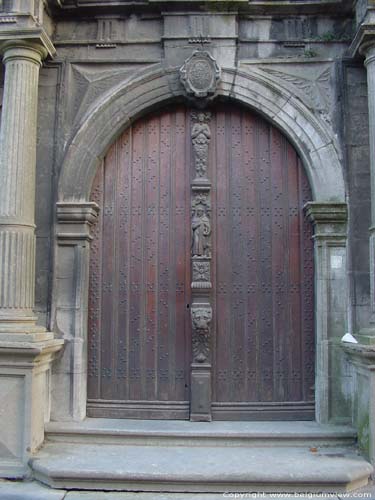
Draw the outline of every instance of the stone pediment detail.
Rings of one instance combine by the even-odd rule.
[[[120,65],[112,64],[79,64],[73,63],[67,79],[67,116],[68,122],[72,125],[77,122],[93,103],[109,90],[123,81],[124,82],[134,75],[134,72],[145,68],[150,65],[144,64],[133,65],[127,64]]]
[[[322,114],[327,121],[330,121],[330,115],[334,104],[333,100],[332,87],[330,82],[331,78],[331,66],[301,65],[299,67],[295,65],[294,66],[288,65],[288,68],[280,67],[281,65],[271,66],[260,66],[261,71],[275,78],[282,80],[286,84],[294,87],[293,94],[296,88],[301,94],[301,98],[310,108],[315,110]]]

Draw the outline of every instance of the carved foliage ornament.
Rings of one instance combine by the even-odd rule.
[[[210,327],[212,319],[212,307],[208,304],[203,304],[198,306],[192,307],[191,311],[193,335],[192,334],[193,352],[193,360],[199,363],[203,363],[208,360],[210,349]]]
[[[194,261],[192,266],[193,272],[193,282],[210,282],[210,262],[208,262]]]
[[[198,98],[203,98],[215,93],[220,77],[221,71],[214,58],[206,51],[195,51],[185,62],[183,66],[180,69],[180,78],[188,94]]]

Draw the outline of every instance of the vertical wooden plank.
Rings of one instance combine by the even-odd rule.
[[[190,255],[186,252],[189,246],[189,242],[186,237],[189,226],[187,226],[187,212],[189,215],[189,209],[186,203],[186,195],[188,183],[186,185],[186,171],[189,170],[189,165],[186,160],[186,110],[180,107],[176,111],[176,161],[174,166],[175,172],[174,182],[175,200],[172,210],[175,218],[174,225],[175,229],[174,234],[174,257],[175,277],[174,288],[176,309],[175,318],[175,331],[170,331],[171,339],[171,343],[174,351],[175,367],[171,374],[172,379],[174,379],[175,393],[174,400],[183,400],[186,395],[185,387],[186,371],[185,361],[186,359],[185,342],[186,330],[185,332],[187,310],[186,309],[186,297],[185,274],[186,267],[190,269]]]
[[[259,275],[259,299],[258,303],[259,307],[259,348],[260,370],[259,374],[261,394],[260,397],[261,401],[272,401],[273,383],[273,343],[272,320],[273,315],[272,304],[272,262],[271,258],[272,252],[271,209],[270,168],[270,130],[268,124],[260,120],[259,127],[259,153],[258,157],[259,163],[259,185],[258,183],[259,193],[260,228],[259,237],[260,246]]]
[[[102,269],[102,320],[101,343],[101,397],[110,397],[111,391],[113,372],[112,368],[113,346],[112,332],[114,327],[112,310],[113,302],[113,286],[114,254],[115,208],[115,190],[116,168],[116,143],[111,148],[106,158],[104,173],[104,196],[103,219],[103,233],[102,250],[103,254]]]
[[[302,308],[302,348],[303,384],[303,401],[314,401],[315,377],[315,345],[314,322],[314,262],[313,229],[311,222],[303,216],[303,207],[307,202],[312,200],[312,195],[310,186],[304,168],[300,159],[298,159],[299,185],[300,228],[302,236],[300,249],[302,276],[301,298]]]
[[[215,250],[213,257],[214,281],[216,288],[217,317],[216,324],[216,389],[215,400],[220,401],[230,401],[231,388],[230,371],[230,363],[231,347],[230,343],[231,317],[231,288],[230,284],[231,266],[230,253],[231,249],[230,228],[229,193],[228,189],[229,179],[229,159],[227,115],[222,109],[216,113],[216,176],[213,183],[213,212],[216,216],[216,226],[213,231],[214,237],[216,241]]]
[[[118,236],[116,240],[117,245],[117,249],[116,253],[118,261],[117,265],[118,271],[118,297],[114,312],[118,319],[118,333],[116,336],[116,347],[115,351],[116,361],[116,382],[113,388],[113,393],[117,395],[118,399],[125,399],[128,397],[129,379],[129,362],[128,362],[129,350],[128,340],[129,330],[129,244],[131,237],[130,225],[131,223],[131,209],[130,205],[131,195],[131,135],[130,131],[126,131],[118,142],[118,183],[117,188],[118,210]]]
[[[146,127],[147,145],[147,155],[145,169],[145,211],[146,217],[144,242],[145,248],[145,336],[143,363],[143,371],[145,372],[143,376],[143,399],[148,400],[156,400],[155,383],[156,377],[155,354],[157,338],[157,327],[156,313],[157,303],[156,299],[158,258],[157,234],[158,230],[158,181],[160,137],[159,130],[160,119],[154,115],[147,123]]]
[[[143,303],[142,298],[143,285],[142,281],[143,275],[143,213],[144,209],[143,202],[143,174],[144,152],[144,139],[145,131],[144,122],[142,120],[133,126],[132,135],[132,202],[131,206],[132,214],[132,237],[130,243],[130,310],[129,347],[129,367],[130,371],[129,382],[129,398],[132,400],[141,400],[141,366],[140,347],[142,331],[142,311]]]
[[[172,166],[171,163],[171,140],[172,114],[163,114],[161,117],[161,126],[160,139],[161,143],[160,158],[159,199],[159,259],[158,280],[159,284],[158,305],[158,326],[159,330],[158,351],[158,371],[157,375],[158,385],[158,399],[164,401],[169,399],[168,371],[169,359],[169,345],[168,345],[169,333],[169,243],[172,236],[169,223],[170,215],[170,174]]]
[[[246,295],[247,299],[246,324],[246,342],[245,346],[246,352],[246,383],[245,381],[246,392],[243,401],[257,401],[257,389],[259,382],[257,376],[257,354],[256,350],[257,344],[256,334],[257,326],[257,302],[256,298],[257,290],[257,269],[258,265],[257,254],[257,193],[256,174],[258,166],[256,159],[256,132],[257,122],[255,116],[248,113],[244,113],[243,138],[243,163],[244,167],[242,187],[246,204],[242,211],[244,219],[245,243],[244,253],[245,251],[246,270],[244,273]]]
[[[89,301],[88,306],[89,310],[88,319],[88,398],[93,399],[99,398],[100,394],[101,371],[100,368],[101,364],[100,357],[101,345],[100,341],[101,331],[101,321],[102,279],[102,269],[101,265],[102,259],[102,240],[101,236],[103,228],[103,211],[100,210],[97,221],[92,231],[93,240],[90,249],[90,264]],[[104,165],[102,164],[98,169],[93,183],[91,195],[91,201],[97,203],[99,207],[103,207],[103,193]]]
[[[287,249],[285,241],[285,221],[288,220],[284,210],[284,199],[285,195],[283,178],[285,174],[283,160],[285,141],[277,129],[271,128],[271,168],[272,212],[272,275],[273,315],[273,331],[274,341],[273,358],[274,372],[273,376],[274,392],[274,399],[277,401],[284,401],[286,396],[285,392],[287,383],[285,369],[285,359],[287,355],[284,339],[288,321],[286,294],[286,266]]]
[[[243,334],[244,316],[244,303],[243,290],[244,286],[243,277],[244,252],[242,220],[243,201],[241,185],[243,184],[241,162],[242,164],[242,127],[240,109],[234,108],[229,115],[231,119],[229,140],[231,154],[230,171],[231,220],[231,232],[230,236],[231,241],[232,279],[231,338],[231,361],[230,374],[232,398],[233,401],[244,401],[244,388],[243,384],[244,372]]]
[[[289,246],[290,250],[289,255],[289,277],[290,323],[289,327],[290,337],[290,344],[292,347],[290,351],[289,370],[289,400],[294,401],[299,401],[302,399],[301,388],[301,358],[300,354],[301,350],[301,315],[300,292],[301,281],[300,268],[300,234],[299,217],[300,213],[298,203],[299,199],[298,192],[298,175],[297,170],[298,166],[296,153],[290,144],[288,144],[286,159],[287,163],[285,167],[287,171],[288,179],[288,192]]]

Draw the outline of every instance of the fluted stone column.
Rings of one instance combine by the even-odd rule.
[[[34,222],[38,79],[42,59],[47,55],[47,51],[38,43],[21,40],[10,40],[1,45],[5,75],[2,118],[0,137],[0,409],[0,477],[23,477],[27,472],[27,464],[31,454],[40,446],[44,438],[44,423],[50,419],[51,379],[51,364],[57,352],[62,348],[63,340],[54,339],[52,333],[37,325],[34,313],[35,261],[35,226]]]
[[[38,44],[18,40],[5,42],[2,47],[5,76],[2,118],[2,124],[0,132],[0,306],[0,334],[24,333],[37,335],[38,339],[45,337],[45,333],[40,336],[41,328],[36,326],[36,318],[33,312],[35,280],[35,180],[36,158],[37,106],[39,70],[43,58],[48,54],[45,48]]]

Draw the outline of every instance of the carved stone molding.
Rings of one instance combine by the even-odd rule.
[[[184,64],[180,69],[180,79],[185,88],[188,95],[191,95],[197,98],[203,98],[214,94],[221,75],[221,71],[215,59],[206,51],[196,51],[187,59],[186,59]]]

